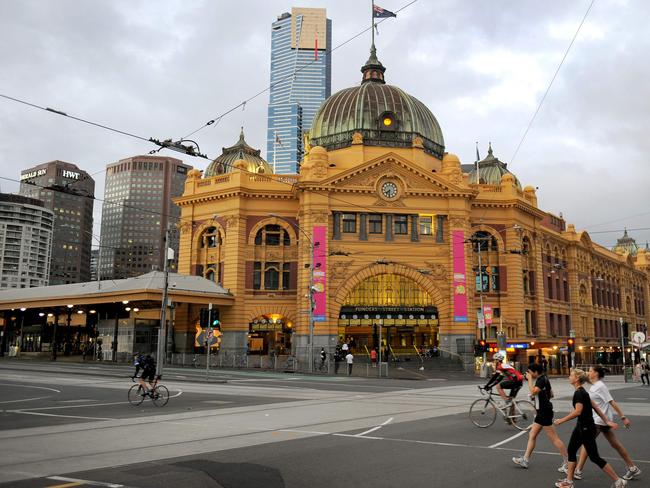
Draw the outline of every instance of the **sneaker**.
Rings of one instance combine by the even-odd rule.
[[[632,480],[632,479],[637,477],[641,474],[641,470],[636,466],[627,469],[627,472],[624,474],[623,479],[626,480]]]
[[[559,467],[558,468],[558,472],[566,474],[568,474],[568,466],[567,462],[565,462]]]
[[[529,461],[523,456],[519,457],[514,457],[513,456],[512,461],[519,466],[526,469],[529,467]]]
[[[573,481],[571,481],[565,478],[565,479],[558,480],[554,485],[558,488],[573,488],[574,484]]]
[[[619,479],[615,481],[612,485],[612,488],[623,488],[627,486],[627,482],[625,479],[619,478]]]
[[[582,480],[582,476],[583,474],[581,470],[575,469],[574,474],[574,480]]]

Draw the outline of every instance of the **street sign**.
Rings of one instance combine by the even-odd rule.
[[[484,329],[486,325],[485,319],[483,314],[482,311],[479,310],[477,313],[477,324],[479,329]]]
[[[483,307],[483,313],[486,326],[487,325],[491,325],[493,321],[493,311],[491,306],[487,305]]]

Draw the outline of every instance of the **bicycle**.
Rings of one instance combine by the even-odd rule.
[[[139,384],[132,385],[128,392],[128,400],[131,405],[136,406],[140,405],[147,396],[151,399],[154,405],[158,407],[162,407],[166,405],[169,399],[169,390],[163,385],[158,385],[158,381],[162,378],[159,374],[155,379],[150,388],[145,393],[143,386]],[[132,381],[135,381],[135,377],[132,377]]]
[[[494,424],[498,411],[503,417],[505,422],[522,431],[528,430],[532,425],[537,412],[535,407],[531,402],[524,400],[517,400],[513,398],[511,404],[500,404],[495,401],[493,397],[500,396],[493,393],[491,388],[487,388],[477,386],[483,397],[473,402],[470,408],[469,417],[473,424],[480,428],[487,428]]]

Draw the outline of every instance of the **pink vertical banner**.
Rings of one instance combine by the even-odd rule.
[[[467,290],[466,269],[465,248],[464,243],[465,239],[463,230],[454,230],[452,233],[452,248],[453,270],[453,290],[454,322],[468,322],[467,309]]]
[[[314,226],[313,231],[313,262],[314,266],[313,275],[313,284],[314,288],[313,293],[314,301],[313,320],[316,322],[322,322],[327,320],[326,280],[327,234],[327,226]]]

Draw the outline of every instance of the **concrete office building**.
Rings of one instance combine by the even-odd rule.
[[[291,13],[282,13],[272,25],[271,68],[270,82],[271,86],[268,110],[267,149],[267,160],[273,167],[274,173],[296,173],[304,152],[302,135],[310,129],[312,120],[321,104],[331,93],[331,61],[330,57],[332,24],[324,8],[292,8]]]
[[[141,275],[154,270],[163,270],[163,245],[167,224],[170,220],[175,225],[181,212],[171,199],[182,194],[187,173],[192,167],[175,158],[156,156],[135,156],[107,165],[104,204],[102,211],[101,246],[98,267],[101,279],[120,279]],[[173,249],[178,250],[178,239],[174,231],[170,244]]]
[[[44,207],[42,201],[18,195],[0,194],[0,288],[25,288],[43,286],[48,285],[53,231],[54,213]]]
[[[21,172],[20,194],[25,196],[42,200],[45,207],[53,211],[55,216],[53,242],[49,276],[51,285],[85,282],[90,280],[90,255],[92,240],[94,192],[95,183],[92,177],[74,164],[56,160],[38,165]]]

